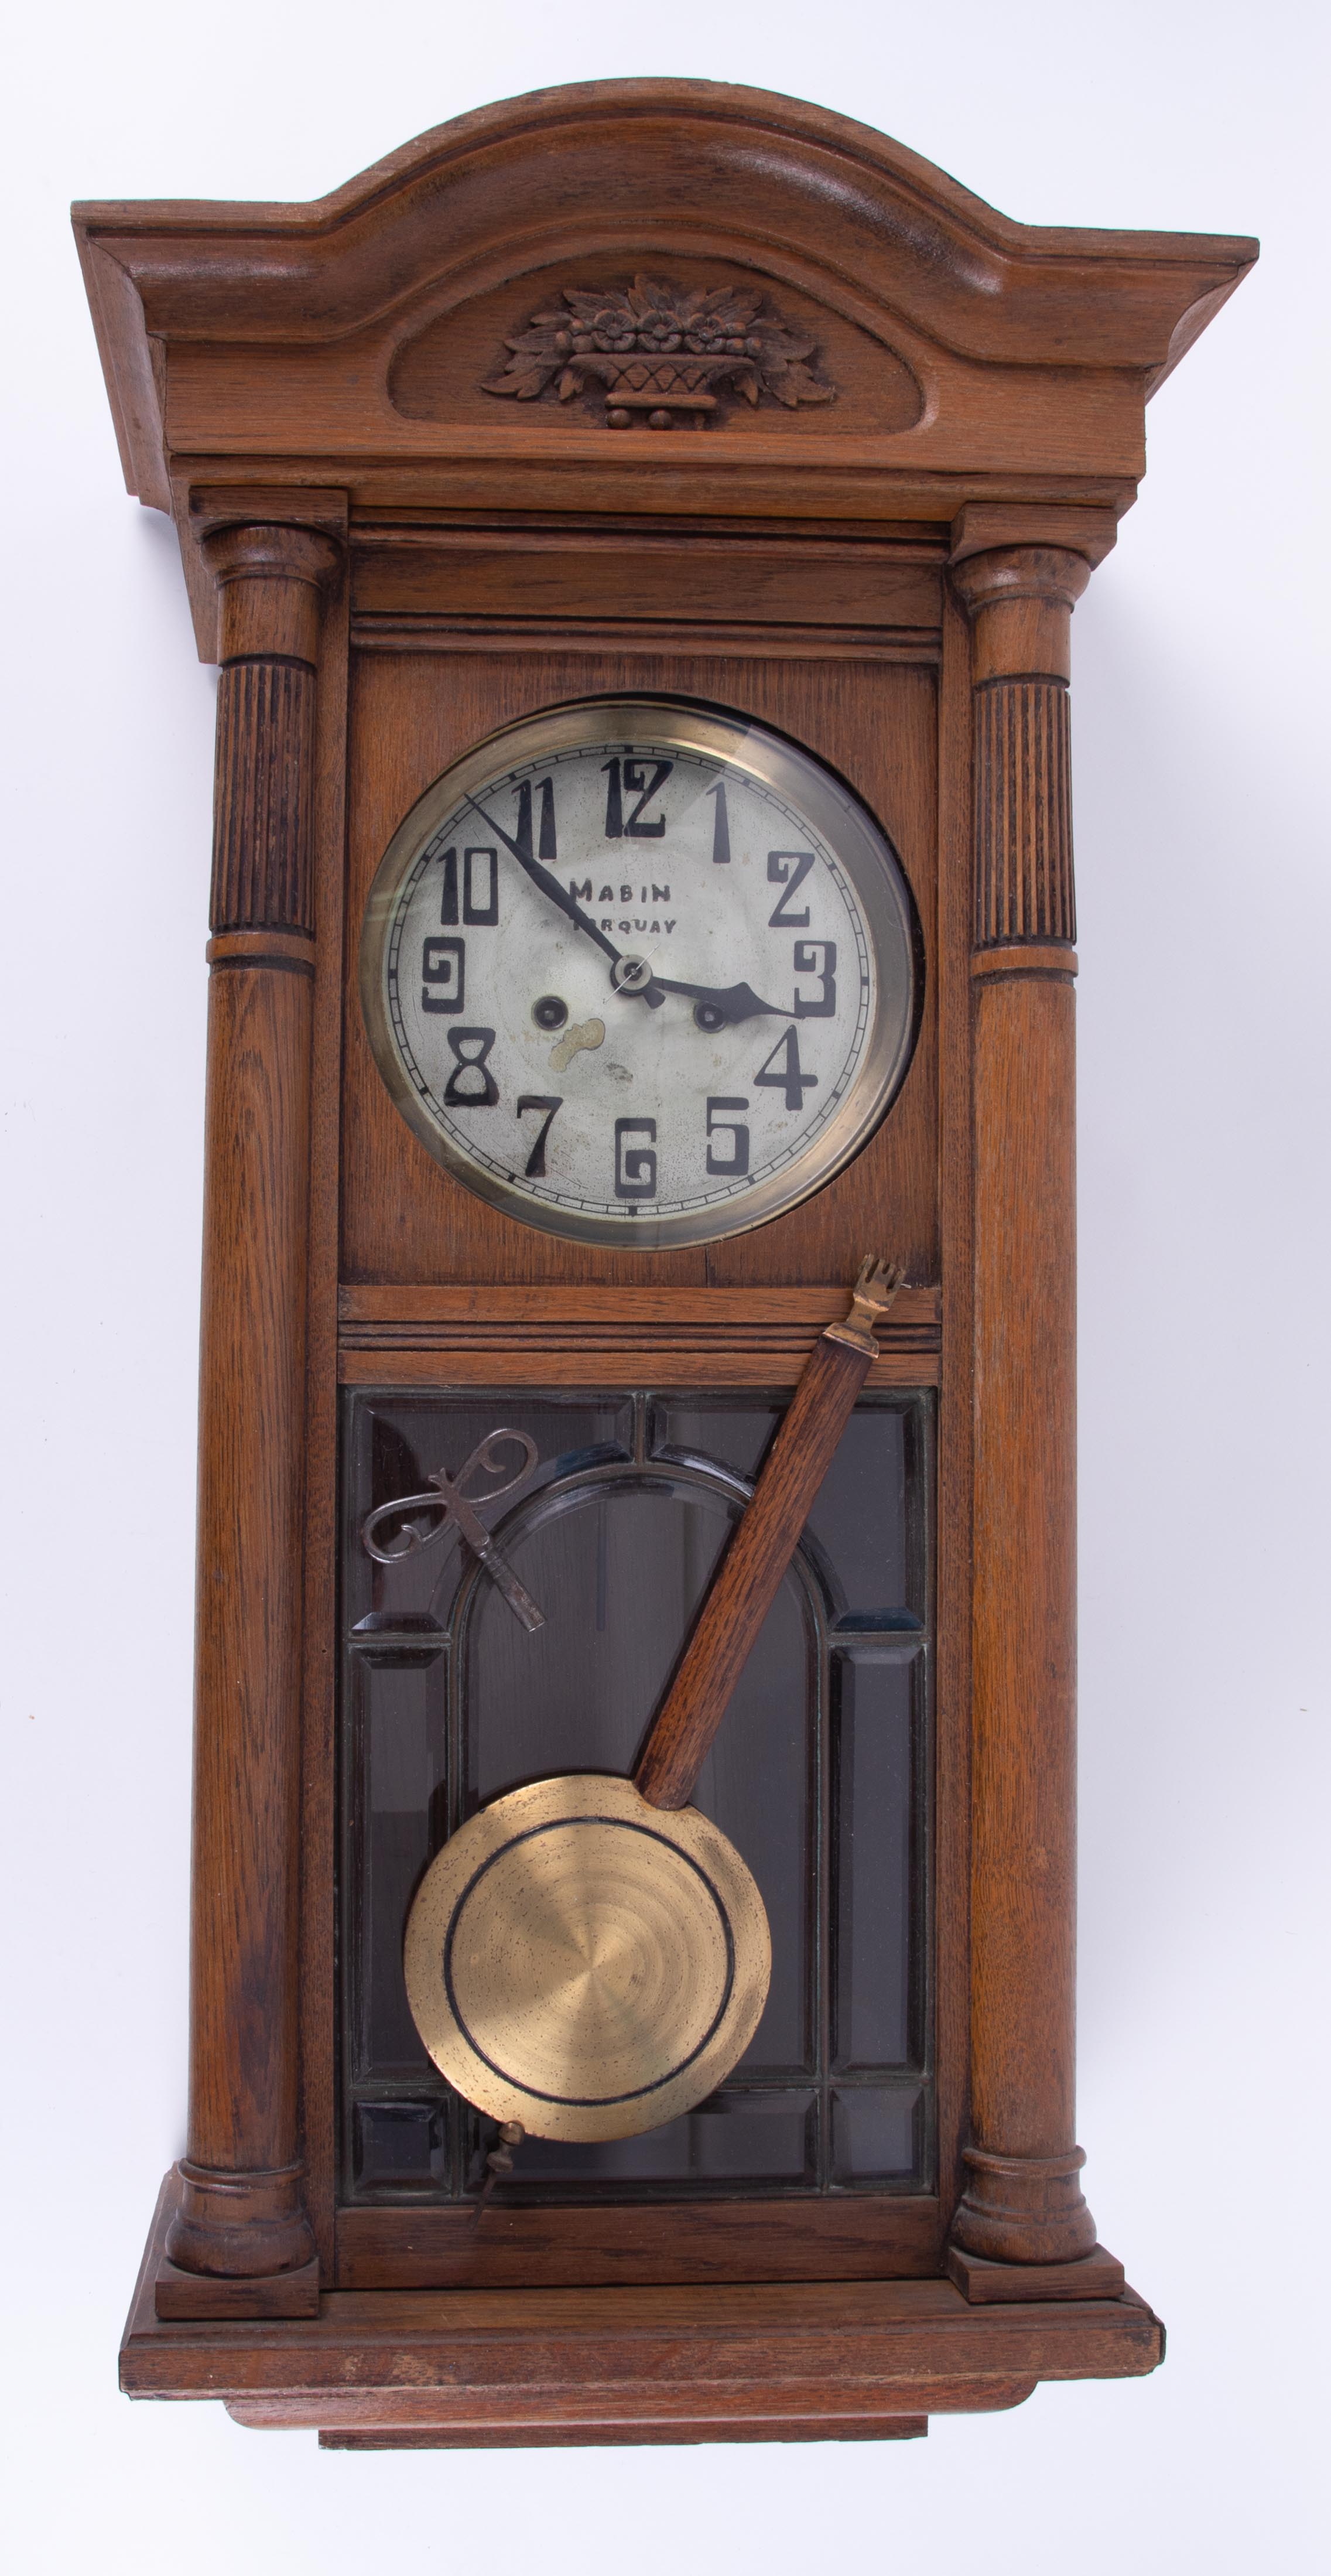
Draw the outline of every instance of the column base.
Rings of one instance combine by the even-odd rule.
[[[206,2322],[317,2319],[320,2311],[321,2276],[318,2258],[294,2269],[246,2279],[187,2272],[161,2258],[153,2286],[155,2316],[163,2322]]]
[[[962,2150],[969,2180],[953,2221],[951,2240],[963,2251],[1006,2264],[1068,2263],[1090,2255],[1096,2246],[1096,2228],[1077,2179],[1086,2158],[1078,2146],[1056,2157],[1010,2157],[975,2147]]]
[[[286,2273],[309,2265],[317,2257],[314,2236],[301,2199],[302,2165],[273,2170],[227,2171],[206,2168],[182,2158],[175,2168],[179,2189],[178,2208],[169,2228],[165,2250],[169,2263],[181,2272],[246,2281]]]
[[[1073,2300],[1122,2297],[1125,2287],[1124,2265],[1098,2244],[1089,2255],[1071,2261],[1035,2264],[1001,2263],[967,2252],[954,2243],[946,2248],[946,2273],[971,2304],[986,2305],[1023,2303],[1044,2299]]]

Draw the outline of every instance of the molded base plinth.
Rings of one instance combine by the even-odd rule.
[[[154,2294],[178,2182],[167,2178],[121,2352],[121,2386],[134,2397],[221,2398],[236,2421],[257,2429],[311,2429],[334,2447],[470,2448],[909,2438],[930,2414],[995,2411],[1020,2405],[1041,2379],[1132,2377],[1154,2370],[1164,2352],[1161,2326],[1135,2294],[971,2305],[952,2280],[926,2278],[541,2288],[326,2291],[311,2318],[173,2319],[157,2315]]]

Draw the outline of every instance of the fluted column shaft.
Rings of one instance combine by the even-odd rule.
[[[219,586],[221,637],[211,914],[200,1411],[189,2123],[168,2257],[181,2270],[251,2281],[306,2265],[316,2250],[303,2204],[298,2105],[297,1954],[304,1376],[313,926],[310,853],[321,588],[338,560],[330,540],[295,527],[232,526],[205,539],[204,555]]]
[[[973,1076],[975,1219],[975,1453],[972,1855],[972,2140],[953,2240],[969,2253],[1008,2262],[1068,2261],[1091,2251],[1096,2231],[1080,2189],[1074,2118],[1075,1814],[1075,975],[1068,713],[1069,617],[1091,567],[1064,548],[1023,546],[975,554],[954,568],[954,582],[973,620],[974,770]]]

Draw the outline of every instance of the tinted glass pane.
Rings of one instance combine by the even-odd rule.
[[[835,1921],[834,2058],[839,2067],[901,2064],[908,2055],[910,1952],[911,1724],[912,1677],[910,1664],[838,1657],[835,1698],[834,1791],[838,1886]]]
[[[916,2174],[916,2132],[920,2087],[886,2089],[844,2089],[832,2094],[833,2179],[838,2182],[909,2180]]]
[[[363,2104],[358,2105],[356,2121],[356,2163],[358,2183],[366,2190],[430,2189],[444,2179],[444,2113],[439,2106],[408,2104]]]
[[[437,1652],[390,1657],[365,1653],[355,1658],[360,1714],[359,1737],[362,1773],[360,1846],[362,1865],[360,1939],[362,1963],[362,2042],[364,2071],[429,2070],[430,2062],[415,2031],[407,2003],[401,1965],[406,1918],[414,1892],[443,1827],[431,1805],[444,1777],[446,1655]]]
[[[749,1480],[755,1476],[785,1407],[767,1403],[709,1403],[694,1401],[663,1401],[653,1408],[653,1448],[713,1459]]]
[[[906,1474],[906,1418],[901,1406],[874,1401],[861,1404],[848,1425],[809,1518],[808,1529],[837,1612],[863,1615],[907,1607],[909,1597]],[[662,1402],[653,1409],[653,1446],[692,1456],[710,1456],[750,1479],[756,1474],[785,1406],[692,1402]]]
[[[863,1406],[852,1415],[809,1517],[808,1532],[830,1567],[834,1600],[838,1609],[861,1614],[904,1606],[907,1601],[907,1532],[904,1419],[900,1410],[876,1404]]]
[[[467,1804],[469,1809],[528,1779],[566,1770],[630,1770],[732,1522],[722,1505],[710,1495],[702,1499],[663,1486],[583,1488],[520,1515],[504,1552],[544,1612],[546,1625],[529,1636],[491,1584],[478,1588],[468,1642]]]
[[[586,2183],[601,2181],[678,2182],[705,2180],[801,2182],[812,2172],[814,2098],[812,2092],[795,2090],[759,2096],[720,2095],[691,2114],[633,2139],[579,2145],[527,2139],[515,2159],[514,2188],[545,2182]],[[475,2163],[478,2180],[494,2132],[485,2122]]]

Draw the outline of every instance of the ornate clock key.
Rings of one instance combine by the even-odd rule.
[[[725,1834],[687,1804],[737,1682],[782,1582],[877,1348],[875,1336],[902,1281],[900,1268],[866,1259],[846,1318],[819,1336],[630,1781],[586,1772],[538,1782],[514,1791],[470,1818],[429,1867],[408,1918],[403,1964],[412,2016],[434,2062],[464,2097],[502,2123],[544,2138],[587,2141],[628,2137],[683,2114],[721,2083],[752,2040],[766,2000],[772,1955],[765,1906],[749,1870]]]
[[[543,1614],[522,1585],[474,1508],[513,1494],[528,1485],[537,1463],[536,1445],[529,1435],[500,1427],[489,1433],[478,1443],[454,1477],[440,1469],[430,1475],[428,1489],[377,1506],[362,1520],[360,1536],[363,1549],[378,1563],[391,1567],[442,1537],[454,1525],[529,1634],[544,1625]],[[501,1474],[494,1452],[513,1445],[523,1452],[523,1465],[505,1480],[468,1495],[465,1489],[473,1474]],[[384,1544],[381,1532],[397,1528],[397,1544]],[[434,1527],[421,1529],[420,1517],[435,1514]]]

